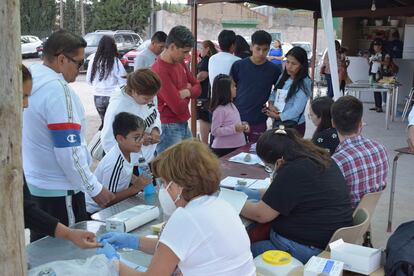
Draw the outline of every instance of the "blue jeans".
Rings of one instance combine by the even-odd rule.
[[[187,121],[186,123],[172,123],[162,124],[161,127],[162,131],[160,139],[160,143],[157,145],[157,149],[156,150],[158,154],[162,152],[169,147],[185,139],[188,139],[192,137],[192,135],[189,129]]]
[[[331,74],[325,74],[325,78],[327,82],[327,96],[331,98],[333,98],[334,94],[332,81]]]
[[[288,239],[276,233],[272,229],[270,233],[270,240],[266,240],[257,242],[251,245],[251,250],[254,258],[255,257],[269,250],[279,250],[287,252],[291,254],[295,258],[302,262],[305,265],[309,259],[313,256],[320,254],[324,250],[311,246],[304,245]]]

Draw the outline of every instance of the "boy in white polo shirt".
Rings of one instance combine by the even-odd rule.
[[[141,191],[150,181],[152,186],[151,179],[147,178],[142,175],[138,177],[133,174],[133,168],[138,164],[138,160],[134,160],[138,155],[130,153],[136,152],[140,152],[143,141],[145,128],[145,122],[139,117],[130,113],[122,112],[115,116],[112,127],[117,144],[105,155],[98,165],[94,173],[100,183],[114,193],[116,197],[107,205],[110,206],[116,203],[134,195]],[[86,209],[89,214],[93,214],[101,209],[93,200],[90,196],[86,196]]]

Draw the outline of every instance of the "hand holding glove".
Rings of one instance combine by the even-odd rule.
[[[119,254],[116,251],[114,247],[107,242],[103,241],[105,242],[102,243],[103,247],[97,248],[96,253],[99,254],[103,254],[110,260],[114,259],[114,258],[119,260],[120,258]]]
[[[139,248],[139,236],[132,234],[124,233],[110,232],[98,237],[98,242],[101,243],[108,243],[113,246],[116,250],[123,248],[128,248],[138,250]]]

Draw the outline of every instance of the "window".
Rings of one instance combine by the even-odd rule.
[[[121,44],[125,43],[125,40],[123,36],[121,35],[115,35],[114,37],[116,44]]]
[[[130,45],[134,45],[135,43],[133,38],[132,35],[128,34],[124,34],[122,35],[124,39],[124,43]]]

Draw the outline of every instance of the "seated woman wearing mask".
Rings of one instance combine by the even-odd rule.
[[[298,137],[294,129],[285,129],[281,125],[278,129],[268,130],[259,139],[257,143],[257,154],[265,163],[275,167],[275,175],[272,182],[267,190],[263,191],[263,197],[260,192],[246,188],[238,189],[245,192],[251,198],[256,198],[258,202],[247,202],[240,213],[245,217],[261,223],[271,222],[270,239],[253,243],[251,249],[254,257],[268,250],[280,250],[288,252],[304,264],[314,255],[318,255],[326,246],[334,232],[339,228],[352,225],[352,212],[349,195],[344,177],[335,162],[332,161],[327,151],[316,146],[310,141]]]
[[[153,175],[161,178],[163,183],[160,188],[159,195],[159,200],[164,213],[171,216],[165,226],[158,240],[124,233],[110,233],[103,235],[99,239],[103,246],[97,253],[103,253],[109,258],[119,258],[114,248],[132,248],[154,255],[147,271],[143,273],[131,269],[120,263],[120,275],[145,275],[168,276],[172,275],[178,266],[183,275],[219,275],[226,276],[255,275],[255,268],[250,250],[250,242],[244,226],[238,215],[230,204],[218,198],[215,194],[219,189],[220,177],[219,161],[207,146],[197,141],[186,140],[169,148],[154,159],[152,163]]]

